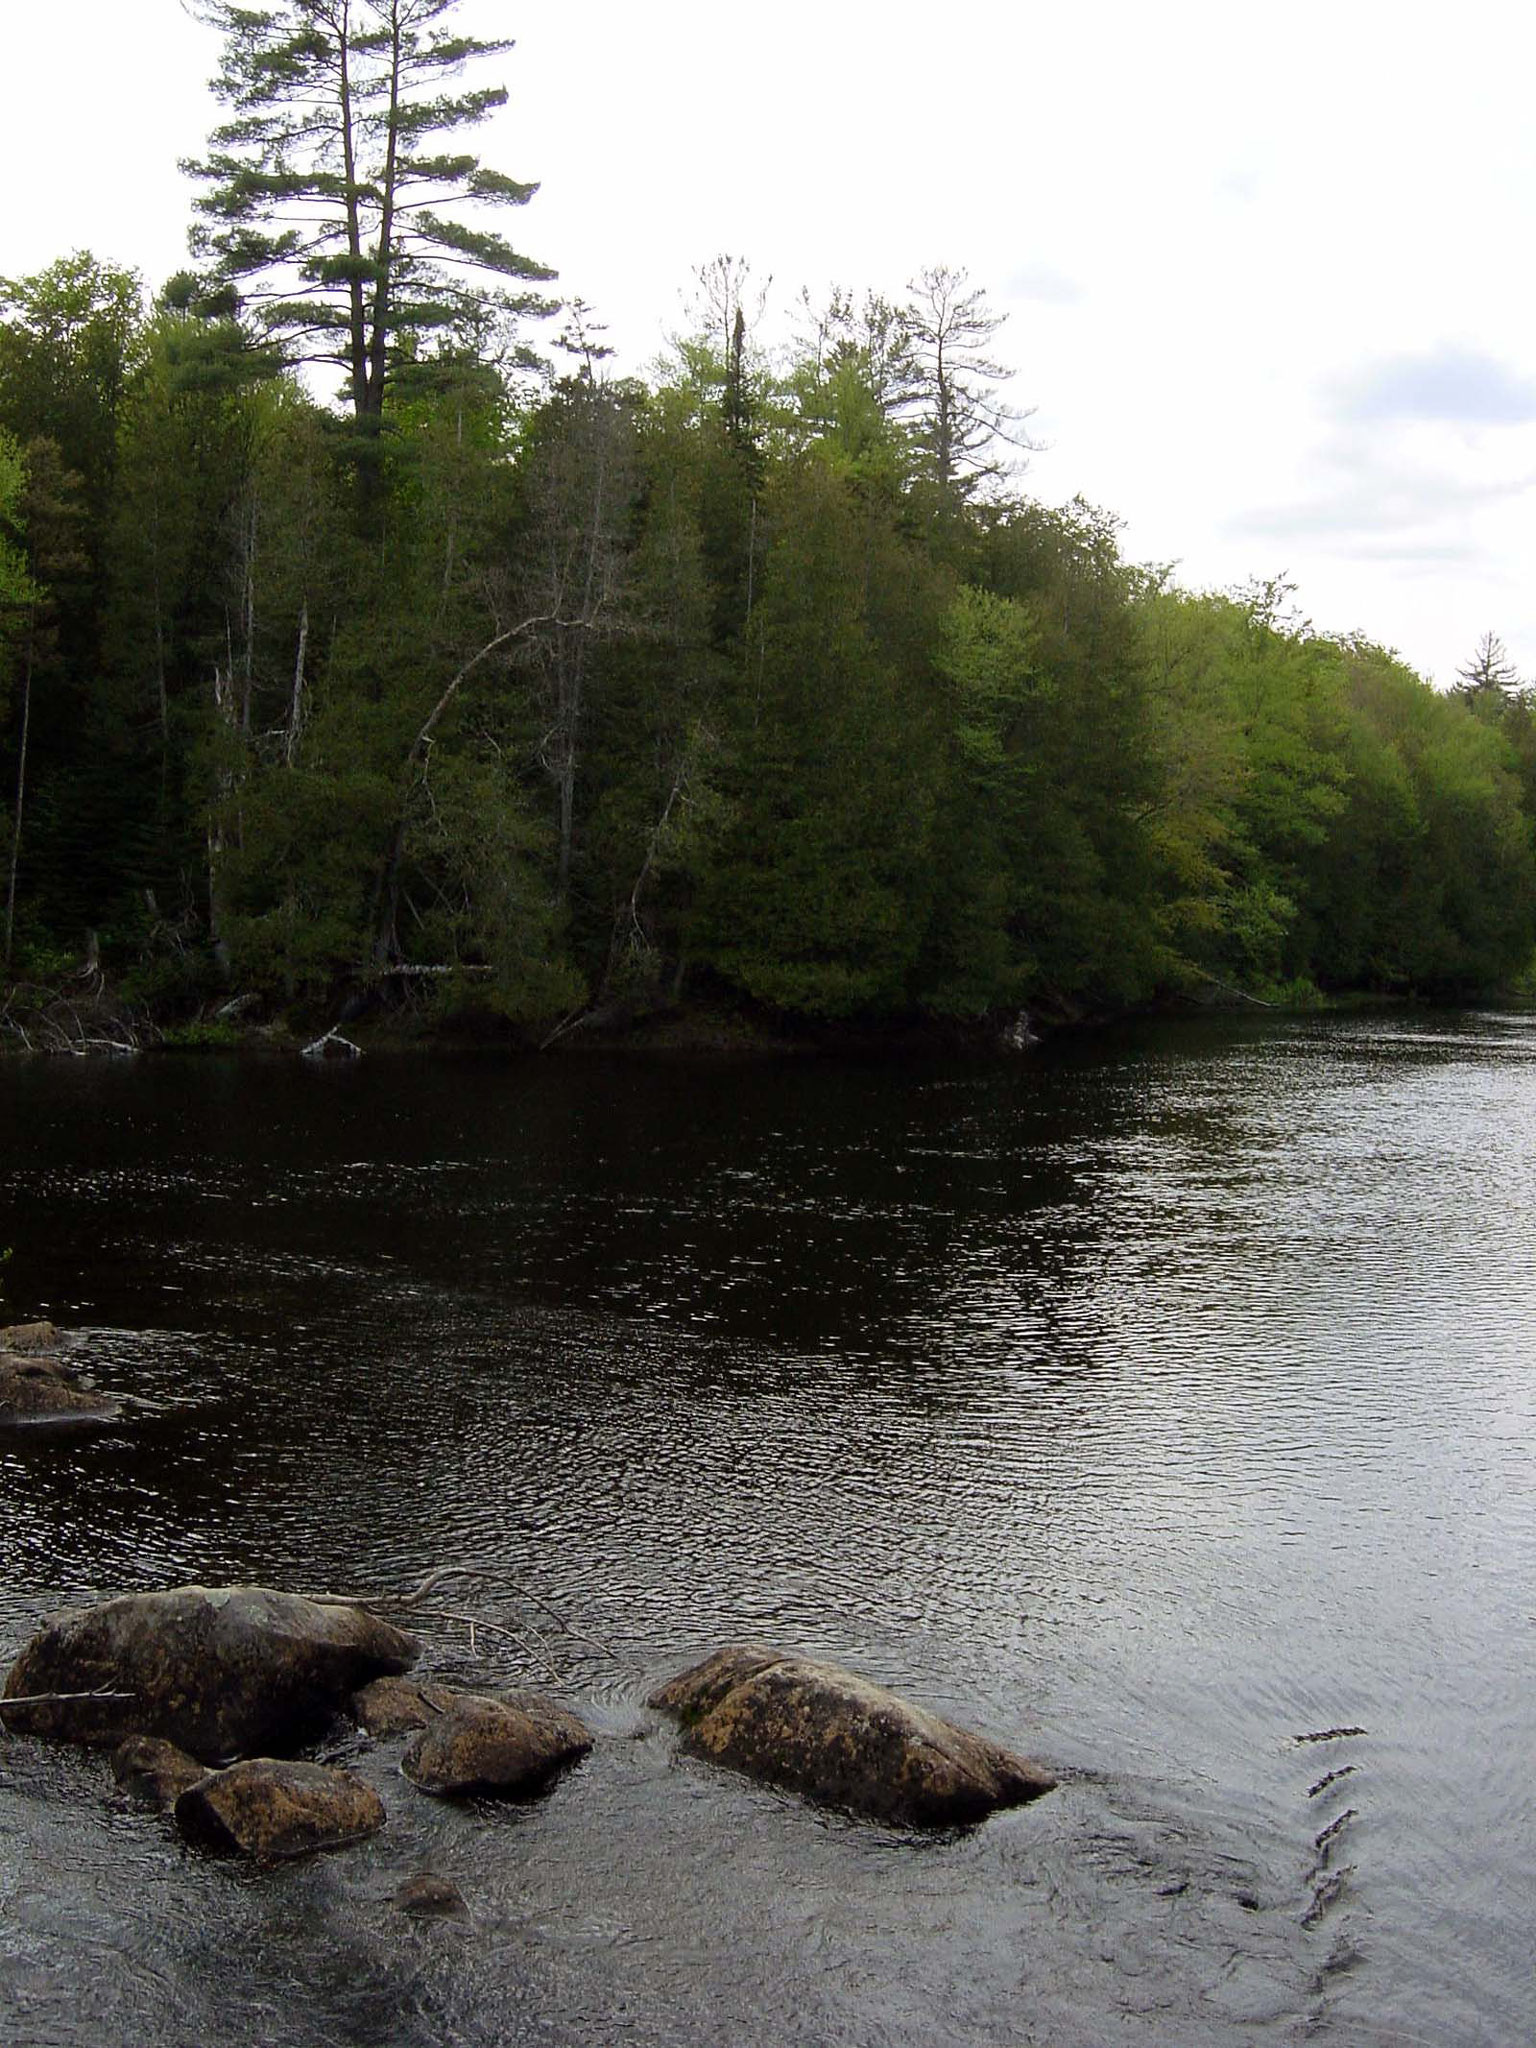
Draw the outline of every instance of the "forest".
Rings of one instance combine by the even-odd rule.
[[[1008,403],[986,291],[939,263],[895,297],[852,289],[802,301],[772,336],[747,263],[720,257],[697,273],[691,322],[645,380],[611,374],[599,323],[497,227],[535,190],[483,165],[468,144],[506,93],[478,80],[507,49],[460,33],[453,0],[286,0],[259,10],[198,0],[225,40],[216,91],[228,116],[193,165],[192,264],[152,295],[136,274],[84,252],[0,284],[0,982],[17,1028],[81,974],[168,1036],[217,1035],[229,1015],[323,1021],[367,1007],[417,1025],[467,1020],[535,1045],[583,1024],[693,1011],[765,1019],[784,1030],[988,1029],[1022,1011],[1066,1019],[1203,994],[1302,1003],[1345,992],[1458,1000],[1517,983],[1536,948],[1536,703],[1489,634],[1452,691],[1438,693],[1384,646],[1313,630],[1282,577],[1212,594],[1125,559],[1112,513],[1027,495],[1027,420]]]

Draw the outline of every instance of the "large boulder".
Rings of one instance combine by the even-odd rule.
[[[162,1592],[124,1596],[87,1610],[55,1617],[28,1643],[11,1669],[0,1703],[0,1719],[12,1731],[107,1748],[135,1733],[161,1736],[208,1764],[247,1755],[291,1752],[323,1732],[353,1692],[374,1676],[407,1670],[419,1654],[415,1640],[364,1609],[256,1587],[209,1588],[190,1586]]]
[[[197,1846],[269,1862],[348,1845],[376,1832],[385,1822],[384,1805],[372,1788],[350,1773],[317,1764],[256,1757],[204,1775],[174,1801],[174,1819],[183,1836]]]
[[[563,1768],[590,1752],[593,1737],[576,1715],[536,1695],[520,1695],[518,1701],[466,1694],[456,1697],[445,1710],[431,1711],[402,1758],[401,1771],[419,1790],[443,1797],[483,1794],[528,1797],[544,1789]]]
[[[921,1828],[975,1822],[996,1809],[1020,1804],[1052,1789],[1057,1781],[1041,1767],[902,1699],[883,1687],[838,1666],[760,1648],[725,1648],[659,1687],[648,1704],[680,1718],[686,1752],[869,1817]]]
[[[63,1360],[59,1331],[49,1322],[0,1327],[0,1427],[42,1425],[84,1425],[115,1421],[121,1412],[119,1404],[101,1394]]]

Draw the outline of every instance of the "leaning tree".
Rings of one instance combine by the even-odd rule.
[[[483,222],[483,210],[524,205],[537,188],[485,167],[462,138],[507,102],[503,86],[466,84],[465,69],[513,47],[458,31],[451,20],[461,0],[280,0],[261,8],[220,0],[185,0],[191,11],[225,38],[221,67],[211,84],[232,117],[213,132],[208,155],[182,167],[203,184],[191,243],[212,289],[236,293],[247,317],[294,362],[333,363],[343,370],[354,417],[364,429],[377,425],[397,369],[440,342],[486,346],[490,332],[522,315],[554,310],[536,288],[554,276]]]

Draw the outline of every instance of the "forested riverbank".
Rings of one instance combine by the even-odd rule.
[[[538,364],[548,273],[453,207],[520,204],[532,191],[444,148],[486,97],[451,84],[477,47],[430,24],[451,9],[376,5],[355,47],[290,40],[221,5],[230,119],[200,166],[199,266],[151,296],[135,275],[84,254],[0,287],[0,739],[8,1017],[81,974],[123,1010],[194,1032],[253,1017],[328,1021],[363,1006],[439,1024],[474,1016],[533,1044],[579,1021],[699,1007],[796,1028],[974,1025],[1027,1010],[1103,1014],[1171,995],[1225,990],[1294,1001],[1345,990],[1456,999],[1517,980],[1536,944],[1536,705],[1489,641],[1446,695],[1367,638],[1314,631],[1281,578],[1214,595],[1123,557],[1111,513],[1029,497],[1017,464],[1026,423],[1005,401],[986,295],[954,270],[929,268],[898,298],[835,292],[771,332],[746,265],[722,258],[698,274],[693,322],[646,380],[609,375],[598,327],[578,303]],[[300,371],[319,360],[344,376],[338,409]],[[336,117],[323,134],[294,109],[318,91]]]

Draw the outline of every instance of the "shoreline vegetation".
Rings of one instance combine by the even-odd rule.
[[[106,983],[84,993],[73,979],[51,988],[16,983],[0,990],[0,1057],[238,1056],[261,1059],[487,1055],[512,1058],[632,1055],[665,1059],[1010,1058],[1142,1018],[1313,1017],[1443,1007],[1409,992],[1292,990],[1267,998],[1221,984],[1157,997],[1134,1007],[1098,1010],[1042,1008],[974,1019],[890,1017],[874,1021],[799,1019],[747,1003],[627,1002],[582,1014],[542,1040],[491,1009],[405,1011],[384,1001],[331,1022],[320,1013],[284,1013],[249,990],[209,1015],[156,1015],[119,999]],[[1536,1006],[1536,992],[1514,985],[1465,999],[1523,1010]]]
[[[194,179],[193,266],[151,296],[135,274],[80,252],[0,291],[0,1045],[17,1052],[263,1043],[261,1033],[567,1049],[595,1043],[995,1043],[1026,1016],[1036,1028],[1208,1000],[1309,1007],[1350,997],[1452,1003],[1527,985],[1536,953],[1536,700],[1489,633],[1444,694],[1367,636],[1319,631],[1282,575],[1219,594],[1182,588],[1170,567],[1127,562],[1112,513],[1023,491],[1028,416],[1009,402],[986,292],[938,263],[893,296],[835,288],[775,325],[742,258],[704,265],[684,327],[645,379],[616,375],[591,309],[549,296],[554,274],[487,225],[534,194],[462,146],[503,90],[467,81],[506,50],[454,31],[455,1],[362,0],[352,12],[197,2],[226,40],[216,91],[228,113]]]

